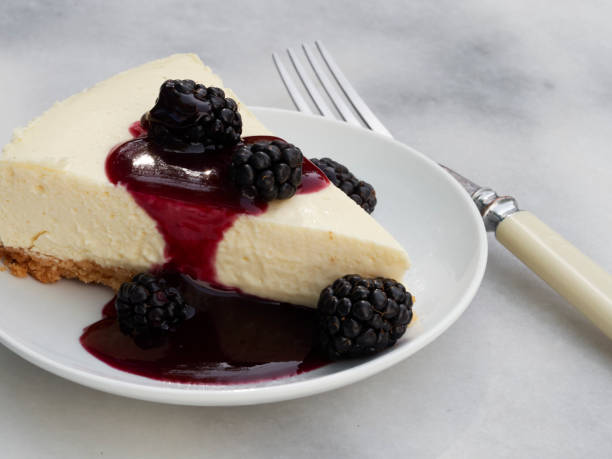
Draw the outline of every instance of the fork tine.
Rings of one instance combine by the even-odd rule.
[[[302,47],[309,62],[325,91],[343,119],[350,124],[358,126],[362,126],[361,122],[358,119],[353,113],[349,107],[344,101],[344,99],[332,85],[324,70],[315,57],[309,46],[302,44]]]
[[[325,62],[342,90],[353,106],[356,111],[371,130],[385,135],[389,137],[393,137],[380,121],[372,112],[350,83],[321,42],[317,40],[315,43]]]
[[[292,62],[299,77],[315,105],[321,114],[325,117],[334,118],[335,116],[329,107],[325,102],[323,98],[312,82],[312,81],[307,75],[304,69],[299,61],[295,52],[291,49],[287,49],[287,52]]]
[[[313,112],[302,96],[298,88],[285,67],[276,53],[272,53],[273,60],[281,78],[292,100],[298,111],[309,114],[313,114]]]

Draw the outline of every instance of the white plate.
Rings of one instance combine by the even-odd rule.
[[[101,307],[113,296],[109,289],[85,285],[74,281],[62,281],[52,285],[44,285],[31,279],[18,279],[6,273],[0,273],[0,341],[27,360],[51,372],[81,384],[104,391],[133,398],[169,403],[195,405],[244,405],[292,399],[331,390],[364,379],[393,365],[424,347],[449,327],[467,307],[481,282],[486,264],[487,242],[481,218],[465,192],[450,176],[425,156],[397,142],[377,134],[342,123],[277,109],[257,108],[253,111],[273,132],[300,146],[308,157],[332,156],[375,186],[379,202],[373,216],[396,237],[409,253],[413,267],[403,281],[415,295],[417,320],[395,347],[373,358],[335,363],[298,376],[254,384],[236,385],[189,385],[161,382],[113,369],[92,356],[81,347],[79,339],[82,329],[100,318]]]

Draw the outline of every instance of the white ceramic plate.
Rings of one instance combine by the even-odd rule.
[[[469,305],[481,281],[486,263],[487,243],[482,221],[474,205],[460,186],[430,159],[400,143],[374,133],[338,122],[278,109],[257,108],[253,111],[273,132],[300,146],[308,157],[331,156],[350,167],[359,176],[375,185],[379,202],[373,216],[396,237],[409,253],[413,266],[403,281],[415,295],[417,320],[394,348],[372,358],[335,363],[298,376],[254,384],[236,385],[190,385],[162,382],[119,371],[108,366],[87,353],[80,345],[79,338],[83,328],[99,319],[102,307],[112,296],[111,290],[102,287],[87,286],[75,281],[62,281],[52,285],[44,285],[31,279],[18,279],[6,273],[0,273],[0,341],[27,360],[53,373],[89,387],[124,396],[166,403],[197,405],[244,405],[292,399],[331,390],[358,381],[382,371],[414,353],[436,338],[452,324]]]

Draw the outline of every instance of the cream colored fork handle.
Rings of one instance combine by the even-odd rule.
[[[612,338],[612,276],[561,236],[528,211],[520,211],[506,217],[497,227],[496,236],[501,243],[555,290],[582,312],[609,337]]]

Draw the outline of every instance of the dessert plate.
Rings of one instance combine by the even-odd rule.
[[[192,385],[163,382],[123,372],[108,366],[88,353],[78,341],[83,328],[99,319],[103,305],[112,297],[112,292],[105,287],[87,286],[75,281],[62,281],[48,286],[29,278],[18,279],[5,272],[0,275],[0,341],[22,357],[46,370],[83,385],[118,395],[159,402],[190,405],[244,405],[286,400],[328,391],[356,382],[390,367],[424,347],[448,328],[469,305],[483,277],[487,254],[487,240],[481,218],[465,191],[433,161],[403,144],[367,130],[323,118],[278,109],[253,108],[255,115],[276,134],[300,146],[308,157],[330,156],[349,166],[358,177],[363,177],[376,187],[379,203],[373,215],[407,249],[413,265],[402,282],[416,297],[415,310],[416,318],[404,337],[392,348],[374,357],[334,363],[296,376],[256,383],[229,385]]]

